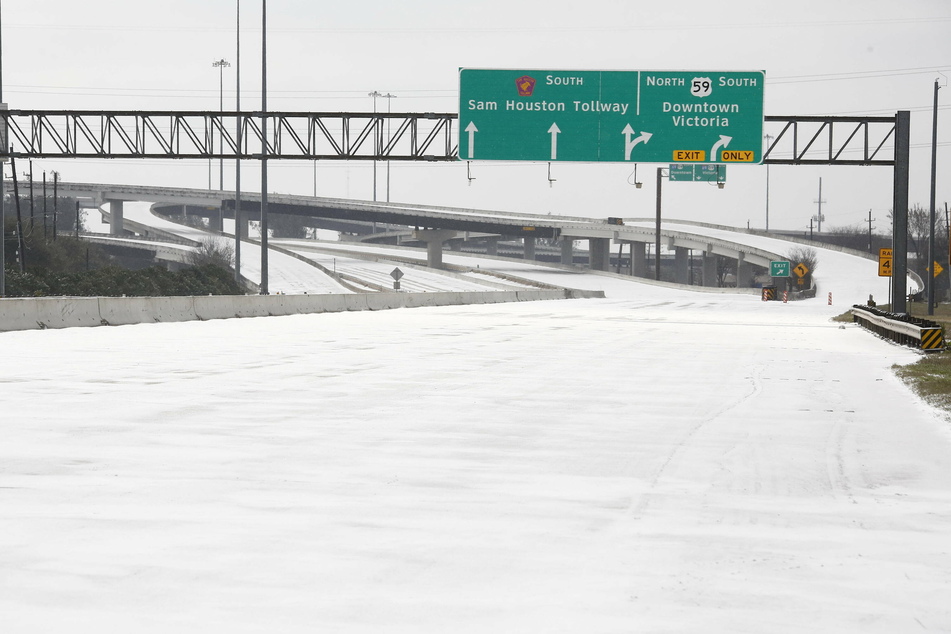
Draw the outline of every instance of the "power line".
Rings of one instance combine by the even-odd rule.
[[[642,23],[610,26],[598,25],[534,26],[520,23],[516,26],[444,26],[380,27],[373,26],[355,27],[289,27],[271,26],[268,31],[275,33],[352,34],[359,33],[382,34],[428,33],[435,34],[460,33],[559,33],[665,31],[696,31],[750,29],[759,30],[769,28],[798,29],[819,27],[872,26],[889,26],[915,24],[929,24],[951,22],[951,16],[935,16],[933,17],[882,19],[787,21],[746,23],[648,24]],[[212,32],[233,32],[233,29],[211,25],[190,27],[179,24],[166,26],[158,25],[145,26],[141,24],[78,24],[15,23],[3,25],[5,29],[76,31],[183,32],[207,33]],[[254,33],[253,29],[245,29],[250,33]]]
[[[899,76],[908,75],[932,74],[951,68],[951,63],[947,65],[902,69],[867,71],[856,71],[845,73],[823,74],[780,77],[767,77],[767,84],[804,83],[849,80]]]

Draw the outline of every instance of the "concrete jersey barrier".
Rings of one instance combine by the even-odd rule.
[[[565,299],[604,298],[604,292],[567,289],[551,290],[406,293],[392,292],[357,294],[212,296],[178,297],[56,297],[0,299],[0,332],[54,328],[82,327],[237,318],[404,308]]]

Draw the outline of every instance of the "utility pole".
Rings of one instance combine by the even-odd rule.
[[[818,204],[818,210],[817,214],[814,219],[817,221],[817,232],[821,232],[821,226],[824,219],[822,212],[822,205],[825,202],[822,198],[822,179],[820,176],[819,181],[819,192],[818,199],[814,202]]]
[[[936,213],[935,202],[936,176],[937,131],[938,113],[938,93],[940,86],[937,78],[934,83],[932,146],[930,202],[930,223],[929,246],[929,265],[926,269],[930,272],[928,283],[928,315],[934,315],[935,297],[935,236]]]
[[[53,241],[55,242],[57,238],[58,205],[58,178],[59,174],[58,171],[53,171]]]
[[[44,242],[48,242],[48,230],[47,226],[48,210],[47,181],[46,172],[44,169],[43,176],[43,220]]]
[[[11,155],[10,159],[13,184],[14,199],[16,211],[17,258],[19,266],[19,272],[23,273],[25,269],[25,246],[18,183],[15,168],[15,160]]]
[[[29,223],[30,232],[32,233],[34,226],[35,201],[34,196],[34,188],[33,169],[32,158],[29,163],[30,192],[30,201],[31,205],[30,210],[30,225]]]
[[[871,254],[873,252],[872,247],[872,230],[873,232],[872,222],[877,219],[872,218],[872,211],[870,208],[868,215],[868,249]]]

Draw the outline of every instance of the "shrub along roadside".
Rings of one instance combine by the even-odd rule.
[[[23,273],[18,258],[20,245],[13,219],[8,217],[4,234],[5,258],[5,297],[77,296],[170,296],[224,294],[244,295],[246,290],[233,279],[227,245],[211,241],[200,249],[190,267],[173,273],[160,266],[134,270],[125,269],[114,265],[111,258],[98,245],[70,236],[62,235],[54,238],[35,227],[24,231]]]
[[[159,266],[134,271],[108,266],[96,270],[67,273],[51,271],[27,271],[23,273],[9,266],[6,271],[6,297],[78,296],[175,296],[221,294],[243,295],[245,291],[233,278],[232,272],[220,266],[205,264],[173,273]]]

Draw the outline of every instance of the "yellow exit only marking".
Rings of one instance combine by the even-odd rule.
[[[673,154],[673,162],[694,161],[706,161],[706,152],[702,150],[675,150]]]
[[[754,162],[754,151],[729,150],[723,150],[721,153],[721,162]]]

